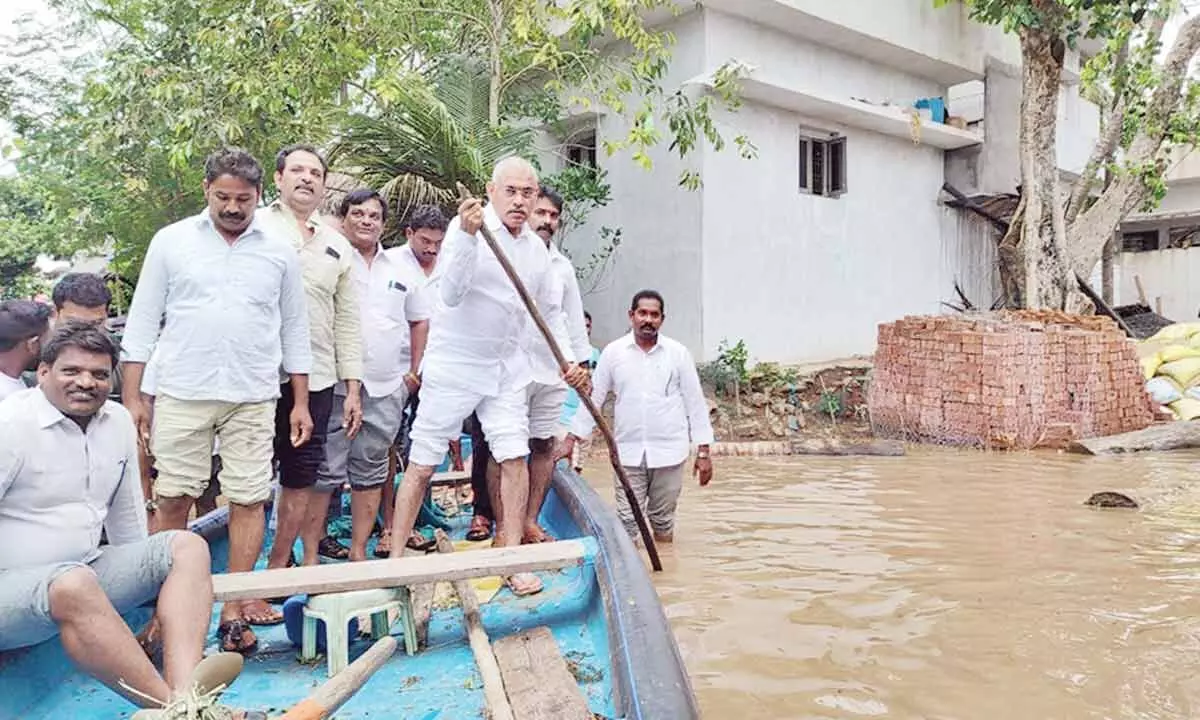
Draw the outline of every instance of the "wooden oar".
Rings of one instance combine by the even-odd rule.
[[[578,396],[591,415],[606,441],[610,461],[627,498],[654,570],[663,570],[652,535],[620,460],[614,435],[603,415],[588,393],[579,392]],[[561,372],[567,373],[569,366],[553,335],[524,284],[492,233],[484,223],[479,231],[510,280],[538,329],[547,343]],[[472,198],[471,192],[461,183],[456,182],[461,202]]]
[[[453,583],[454,589],[460,600],[464,615],[469,644],[482,678],[489,717],[493,720],[514,720],[513,711],[504,688],[500,669],[481,621],[478,597],[469,580],[458,580]],[[443,531],[437,530],[435,534],[438,553],[453,553],[455,549],[453,543]]]
[[[376,642],[362,655],[340,672],[325,682],[304,700],[287,711],[279,720],[322,720],[329,717],[355,694],[378,669],[392,656],[398,645],[395,637],[387,635]]]

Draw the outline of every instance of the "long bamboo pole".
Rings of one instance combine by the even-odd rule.
[[[620,460],[614,435],[605,418],[588,393],[578,393],[582,403],[593,417],[606,442],[610,461],[629,503],[654,571],[662,571],[662,565],[651,532]],[[538,329],[548,345],[560,370],[565,373],[569,366],[553,335],[521,279],[490,230],[484,224],[479,231],[510,280]],[[461,202],[473,197],[461,183],[457,183]]]

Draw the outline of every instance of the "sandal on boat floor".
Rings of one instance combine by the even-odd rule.
[[[521,597],[537,594],[543,591],[544,587],[540,579],[535,574],[529,573],[521,573],[514,575],[508,576],[504,578],[504,584],[507,586],[514,596]],[[523,581],[519,589],[517,584],[518,581]]]
[[[340,543],[332,536],[327,535],[320,540],[318,547],[318,555],[325,558],[333,560],[348,560],[350,553],[349,549]]]
[[[476,514],[471,520],[470,527],[465,537],[468,541],[476,542],[488,540],[492,537],[491,521],[484,517]]]
[[[220,641],[222,652],[232,652],[245,654],[255,651],[259,642],[256,636],[249,644],[243,645],[243,638],[245,633],[249,632],[253,635],[248,623],[242,619],[235,619],[221,622],[217,631],[217,635]]]
[[[247,611],[246,606],[260,601],[248,600],[243,608],[243,618],[249,625],[258,626],[270,626],[282,624],[284,621],[284,615],[269,604],[266,600],[260,602],[267,608],[268,613]]]
[[[391,546],[392,538],[390,530],[385,529],[380,532],[379,539],[373,552],[375,558],[385,559],[389,558],[391,553]]]
[[[432,539],[427,538],[421,533],[414,531],[410,536],[406,543],[406,547],[418,551],[427,552],[436,546],[436,541]]]

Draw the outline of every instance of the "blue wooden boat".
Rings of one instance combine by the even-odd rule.
[[[499,638],[539,626],[549,626],[596,718],[635,720],[682,720],[699,717],[694,697],[680,654],[642,559],[613,512],[587,484],[560,464],[542,514],[543,525],[559,539],[589,538],[590,551],[583,564],[540,574],[546,589],[540,594],[519,599],[503,588],[481,608],[482,624],[493,643]],[[387,718],[421,720],[475,720],[487,716],[482,682],[466,637],[461,607],[434,609],[428,631],[428,645],[412,657],[397,651],[334,716],[338,718]],[[0,655],[0,718],[94,720],[127,717],[134,709],[131,704],[73,668],[56,638],[40,645]],[[260,649],[249,657],[241,676],[223,698],[228,704],[278,715],[302,700],[327,678],[325,663],[303,664],[298,661],[298,648],[289,639],[284,625],[256,628]],[[227,514],[224,507],[194,522],[192,529],[210,539],[215,573],[224,570],[227,556]],[[141,627],[151,615],[146,607],[125,616],[133,628]],[[469,514],[455,518],[454,537],[465,535]],[[369,638],[351,645],[350,660],[369,648]]]

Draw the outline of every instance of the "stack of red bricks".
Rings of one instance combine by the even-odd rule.
[[[1054,311],[1006,311],[994,313],[930,317],[909,317],[880,327],[868,403],[872,425],[876,435],[925,442],[993,448],[1063,447],[1072,440],[1142,429],[1152,422],[1152,406],[1144,387],[1135,347],[1108,317],[1070,315]]]

